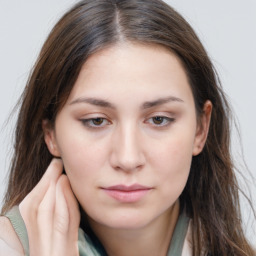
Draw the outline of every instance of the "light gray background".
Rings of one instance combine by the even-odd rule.
[[[239,122],[245,160],[252,174],[256,178],[256,159],[255,155],[256,137],[256,87],[255,83],[256,65],[256,0],[171,0],[166,1],[180,12],[190,23],[197,32],[210,55],[223,83],[224,90],[228,95]],[[31,68],[47,35],[60,16],[77,0],[46,0],[42,1],[36,0],[0,0],[0,127],[1,131],[0,136],[0,202],[3,196],[7,181],[6,177],[10,161],[12,145],[12,132],[15,116],[5,125],[11,111],[24,87]],[[241,156],[242,150],[236,134],[233,133],[233,142],[234,159],[248,179],[249,185],[241,184],[245,188],[249,187],[255,204],[256,192],[255,184],[244,170]],[[256,235],[251,231],[256,229],[251,217],[248,222],[248,208],[242,198],[242,206],[247,233],[254,245],[256,245]]]

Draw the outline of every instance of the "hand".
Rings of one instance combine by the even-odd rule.
[[[30,251],[30,256],[79,256],[77,240],[78,242],[78,231],[80,219],[79,207],[76,199],[71,189],[67,176],[62,174],[63,166],[61,159],[53,159],[39,183],[35,187],[24,199],[19,206],[20,212],[26,226],[28,234]]]

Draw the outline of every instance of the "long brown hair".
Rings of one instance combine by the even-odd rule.
[[[84,0],[75,5],[69,12],[64,15],[51,32],[42,49],[22,96],[22,102],[16,126],[15,149],[11,167],[9,182],[2,213],[6,212],[12,207],[20,203],[39,181],[50,162],[52,157],[45,144],[42,127],[42,120],[47,119],[54,123],[56,115],[66,101],[83,64],[89,56],[97,51],[121,41],[134,41],[146,44],[157,44],[165,47],[176,54],[182,61],[187,74],[194,97],[198,116],[202,113],[203,106],[207,99],[213,103],[212,117],[207,142],[201,154],[193,158],[190,175],[186,186],[180,198],[181,204],[186,210],[192,220],[193,240],[193,255],[253,255],[253,251],[246,239],[242,229],[238,193],[238,186],[230,153],[230,139],[229,108],[212,63],[194,31],[186,21],[172,8],[160,0]]]

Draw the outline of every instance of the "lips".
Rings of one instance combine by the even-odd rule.
[[[143,199],[148,193],[152,188],[151,187],[147,187],[139,184],[135,184],[128,186],[120,184],[121,185],[116,185],[104,188],[102,188],[103,190],[107,195],[120,202],[127,203],[131,203],[139,201]]]
[[[128,191],[134,191],[138,190],[149,189],[149,187],[143,186],[139,184],[136,184],[128,186],[124,185],[117,185],[108,187],[105,189],[113,190]]]

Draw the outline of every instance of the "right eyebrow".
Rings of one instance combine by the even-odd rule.
[[[96,98],[91,98],[81,97],[79,98],[78,98],[72,101],[70,104],[71,105],[79,103],[87,103],[93,105],[107,108],[116,109],[116,107],[111,103],[105,100]]]

